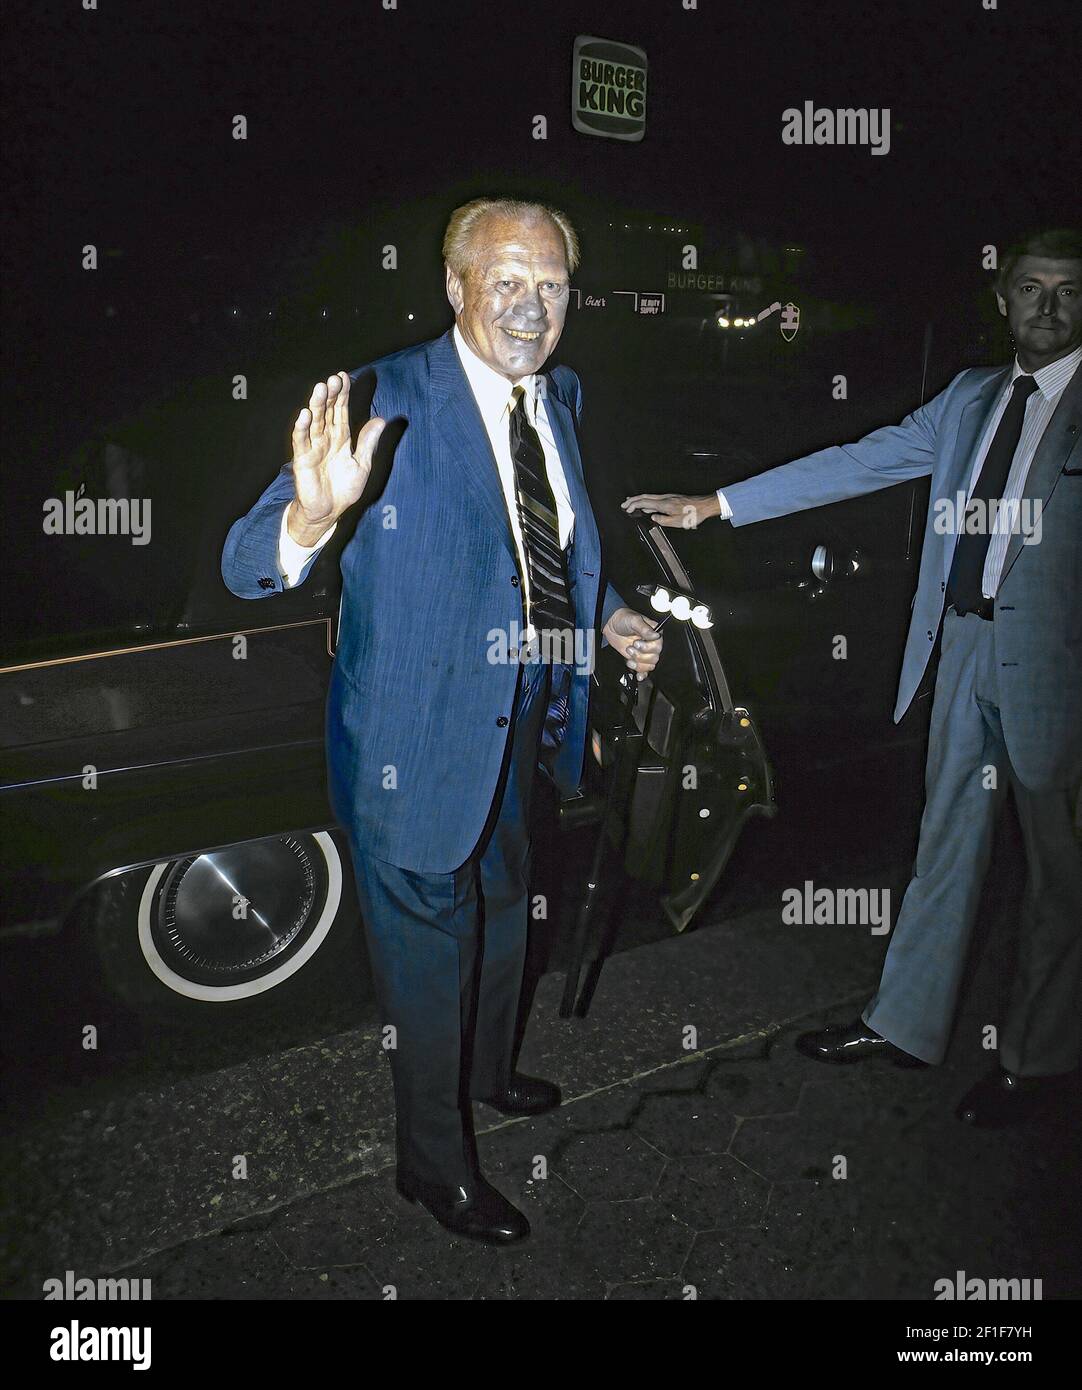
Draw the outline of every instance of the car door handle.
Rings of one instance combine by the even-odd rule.
[[[813,575],[820,583],[863,577],[868,571],[867,559],[861,551],[855,549],[849,552],[840,552],[825,544],[818,544],[811,555],[810,567]]]

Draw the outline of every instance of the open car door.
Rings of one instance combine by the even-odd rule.
[[[621,659],[607,648],[600,655],[593,679],[590,738],[593,757],[588,759],[584,796],[563,805],[560,815],[569,822],[600,821],[598,846],[578,919],[561,1014],[585,1013],[590,997],[576,1007],[578,980],[591,936],[600,940],[593,973],[594,983],[612,939],[603,922],[590,920],[615,889],[607,880],[620,864],[628,877],[658,890],[661,905],[674,930],[684,931],[720,879],[748,816],[775,814],[772,772],[751,714],[731,693],[712,628],[670,618],[664,624],[665,646],[659,667],[626,700]],[[659,589],[697,602],[691,580],[664,531],[656,526],[639,532],[649,558],[653,582],[637,586],[640,594],[653,596]]]
[[[640,737],[624,827],[623,866],[630,878],[658,888],[666,915],[676,931],[684,931],[718,882],[748,815],[772,816],[776,809],[770,765],[750,712],[732,698],[713,629],[671,619],[665,622],[665,650],[654,674],[638,684],[630,719]],[[586,785],[593,796],[604,795],[615,766],[623,717],[620,658],[606,648],[597,662],[591,706],[591,749]],[[653,592],[656,587],[695,598],[693,584],[661,526],[640,529],[653,583],[640,585],[640,592]]]
[[[676,931],[685,929],[720,878],[748,816],[775,814],[772,771],[750,712],[731,693],[712,628],[700,628],[693,623],[669,620],[664,626],[665,650],[653,677],[639,683],[633,714],[636,729],[644,735],[628,809],[624,867],[631,878],[658,887],[663,908]],[[663,529],[655,526],[639,532],[657,573],[657,583],[671,592],[694,595],[693,584]],[[604,750],[606,724],[620,693],[616,683],[598,670],[596,727]]]

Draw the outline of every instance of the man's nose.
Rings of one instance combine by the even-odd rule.
[[[534,288],[525,292],[516,305],[516,315],[532,321],[536,321],[544,316],[546,311],[538,289]]]
[[[1050,289],[1044,291],[1041,295],[1038,312],[1043,316],[1051,316],[1056,312],[1055,292]]]

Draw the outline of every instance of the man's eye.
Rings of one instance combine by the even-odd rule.
[[[513,282],[509,280],[501,280],[496,283],[499,289],[509,289],[513,287]]]

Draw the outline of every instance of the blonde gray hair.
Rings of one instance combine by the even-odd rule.
[[[579,262],[579,241],[573,225],[562,211],[540,203],[504,198],[477,198],[455,209],[449,219],[443,241],[443,258],[452,271],[462,279],[474,265],[475,255],[472,245],[474,233],[479,223],[489,216],[497,216],[528,224],[547,219],[558,229],[563,239],[569,273],[573,274]]]

